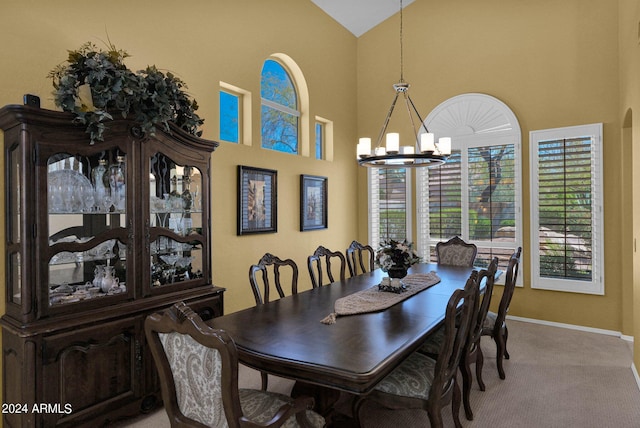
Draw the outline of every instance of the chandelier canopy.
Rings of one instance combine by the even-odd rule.
[[[375,147],[371,146],[371,137],[360,138],[357,147],[357,157],[359,165],[369,167],[385,168],[400,167],[428,167],[442,165],[451,153],[451,137],[441,137],[436,143],[434,134],[429,132],[422,118],[408,93],[410,85],[403,79],[403,15],[402,0],[400,1],[400,81],[393,85],[395,95],[377,139]],[[400,135],[396,133],[387,133],[385,144],[382,142],[398,99],[401,95],[404,101],[413,131],[414,144],[400,147]]]

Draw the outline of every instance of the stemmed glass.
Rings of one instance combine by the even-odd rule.
[[[194,211],[200,211],[201,207],[200,192],[199,185],[196,185],[195,189],[193,192],[193,197]]]

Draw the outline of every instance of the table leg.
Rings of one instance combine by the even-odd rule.
[[[296,381],[291,393],[291,396],[295,398],[299,396],[309,396],[314,398],[315,402],[314,410],[323,416],[327,416],[333,411],[333,407],[340,397],[340,392],[337,390],[321,386],[299,381]]]

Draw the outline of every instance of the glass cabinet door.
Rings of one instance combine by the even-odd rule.
[[[47,174],[48,252],[48,292],[49,308],[84,301],[97,302],[102,299],[112,296],[127,294],[127,246],[130,222],[127,210],[127,156],[118,149],[110,149],[88,156],[58,153],[47,158]]]
[[[149,158],[149,216],[147,223],[149,240],[148,247],[150,261],[149,286],[152,290],[170,286],[179,287],[183,283],[203,279],[203,274],[206,249],[206,240],[203,234],[202,188],[203,183],[202,172],[198,167],[179,163],[158,151]]]
[[[21,214],[23,209],[21,196],[22,192],[22,184],[21,171],[24,167],[21,162],[21,151],[19,145],[14,145],[8,153],[10,170],[6,176],[7,181],[6,188],[11,190],[7,192],[6,230],[7,266],[7,300],[18,305],[22,304],[22,285],[23,279],[21,255],[20,251],[22,242],[21,231],[22,223]]]

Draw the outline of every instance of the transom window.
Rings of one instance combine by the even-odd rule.
[[[269,58],[264,63],[261,75],[261,106],[262,147],[283,152],[297,154],[299,153],[299,124],[300,114],[296,89],[290,75],[280,63]]]
[[[226,141],[234,143],[238,143],[240,134],[240,107],[239,96],[226,91],[219,91],[220,120],[220,139]]]

